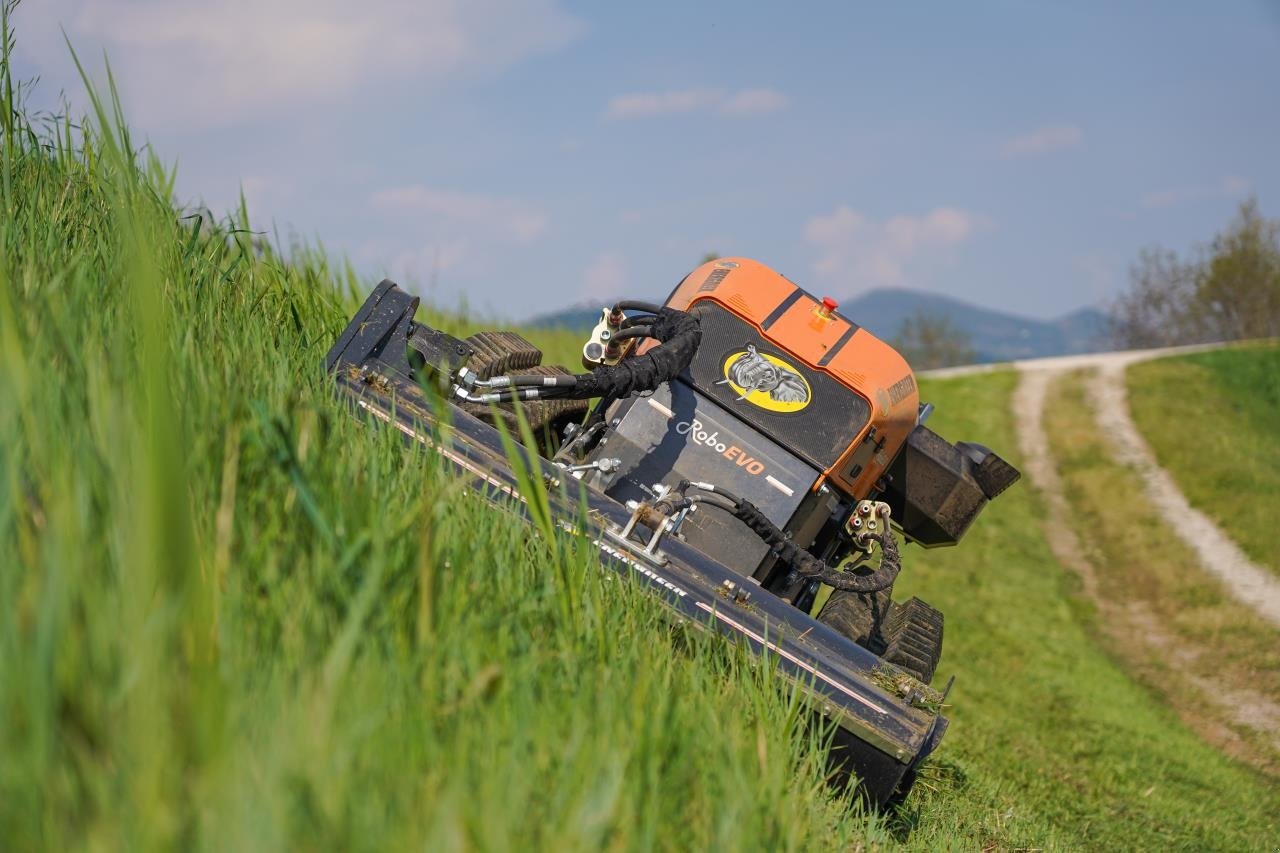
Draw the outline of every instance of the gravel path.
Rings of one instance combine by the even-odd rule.
[[[1015,362],[1021,376],[1012,401],[1025,473],[1046,502],[1045,536],[1054,557],[1080,577],[1085,595],[1093,601],[1117,647],[1132,656],[1140,648],[1150,657],[1174,664],[1169,677],[1185,681],[1200,698],[1193,701],[1179,700],[1177,690],[1169,695],[1180,718],[1209,742],[1238,759],[1273,773],[1270,760],[1223,722],[1259,732],[1280,752],[1280,703],[1256,690],[1242,689],[1204,672],[1202,661],[1214,653],[1172,632],[1140,600],[1120,600],[1099,594],[1098,572],[1089,561],[1071,521],[1071,513],[1044,427],[1045,402],[1052,383],[1066,371],[1094,369],[1087,390],[1100,430],[1114,439],[1108,443],[1117,460],[1139,470],[1149,499],[1170,526],[1191,545],[1206,570],[1219,578],[1237,599],[1271,621],[1280,625],[1280,582],[1247,559],[1230,539],[1199,511],[1192,509],[1168,474],[1160,468],[1130,417],[1123,372],[1135,362],[1178,352],[1174,350],[1154,350]],[[962,375],[992,368],[949,369],[945,375]],[[1131,661],[1140,671],[1146,666],[1141,652]]]
[[[1066,517],[1065,502],[1043,428],[1043,406],[1048,387],[1054,378],[1071,370],[1092,369],[1088,392],[1101,433],[1113,439],[1107,443],[1118,462],[1132,466],[1140,473],[1148,499],[1170,527],[1196,553],[1204,570],[1218,578],[1236,599],[1272,623],[1280,625],[1280,579],[1252,561],[1210,518],[1190,505],[1168,472],[1161,468],[1131,418],[1124,378],[1125,370],[1133,364],[1154,358],[1213,349],[1215,345],[1207,345],[1034,359],[1011,363],[1022,374],[1013,404],[1027,475],[1050,504],[1051,516],[1047,534],[1058,558],[1082,573],[1087,587],[1092,583],[1080,564],[1084,561],[1066,552],[1078,551],[1052,539],[1065,537],[1070,531],[1054,531],[1053,516]],[[987,372],[1006,365],[977,365],[930,371],[923,375],[941,378]]]
[[[1153,453],[1137,429],[1130,415],[1124,373],[1129,362],[1110,360],[1101,363],[1095,377],[1090,380],[1088,391],[1100,429],[1114,440],[1109,444],[1117,461],[1134,467],[1142,478],[1147,498],[1177,535],[1196,553],[1203,568],[1221,580],[1237,600],[1251,607],[1272,623],[1280,626],[1280,579],[1254,562],[1204,513],[1191,506],[1168,472],[1159,466]]]
[[[1048,511],[1044,526],[1047,541],[1055,557],[1080,577],[1086,594],[1090,599],[1099,600],[1095,570],[1084,557],[1074,529],[1069,525],[1070,512],[1059,476],[1051,454],[1043,420],[1045,399],[1054,374],[1049,371],[1027,371],[1022,373],[1012,402],[1025,474],[1046,502]]]

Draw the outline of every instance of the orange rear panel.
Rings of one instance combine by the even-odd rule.
[[[849,449],[823,476],[842,491],[859,498],[866,495],[890,463],[917,421],[918,395],[912,369],[896,350],[836,311],[827,311],[822,303],[777,272],[748,258],[721,258],[698,267],[679,284],[667,302],[668,306],[686,310],[699,300],[712,300],[756,327],[766,340],[813,369],[825,372],[866,399],[872,408],[869,425],[848,435]],[[859,455],[859,467],[854,465],[853,455],[873,428],[875,449],[868,448]]]

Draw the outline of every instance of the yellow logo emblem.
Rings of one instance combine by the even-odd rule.
[[[748,344],[744,350],[730,354],[724,362],[723,371],[725,379],[716,384],[727,384],[738,394],[738,398],[760,408],[779,413],[791,413],[800,411],[809,405],[812,394],[809,383],[793,366],[773,355],[758,352],[754,345]]]

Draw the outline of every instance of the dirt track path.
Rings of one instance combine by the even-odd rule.
[[[1133,466],[1142,477],[1148,499],[1174,531],[1197,555],[1202,568],[1219,578],[1238,601],[1251,607],[1272,623],[1280,626],[1280,579],[1252,561],[1207,515],[1191,506],[1168,472],[1161,467],[1131,418],[1124,377],[1125,368],[1132,362],[1112,360],[1102,363],[1096,377],[1090,382],[1089,392],[1099,427],[1114,439],[1113,453],[1117,461]]]
[[[1050,548],[1059,562],[1076,572],[1082,581],[1086,595],[1092,600],[1098,601],[1096,571],[1084,557],[1074,530],[1067,522],[1070,514],[1065,495],[1050,449],[1044,422],[1044,406],[1048,390],[1056,374],[1049,370],[1022,372],[1012,403],[1025,473],[1046,502],[1048,511],[1044,531]]]
[[[1213,346],[1196,346],[1036,359],[1013,363],[1021,375],[1013,406],[1027,475],[1049,503],[1051,514],[1066,519],[1066,505],[1043,426],[1043,406],[1048,387],[1057,376],[1074,370],[1093,369],[1087,390],[1101,432],[1114,438],[1108,444],[1118,462],[1133,466],[1141,475],[1147,497],[1173,531],[1195,552],[1204,571],[1218,578],[1235,598],[1272,623],[1280,626],[1280,579],[1255,563],[1205,514],[1191,506],[1167,471],[1161,468],[1131,418],[1124,378],[1125,369],[1136,363],[1168,355],[1207,350]],[[1055,545],[1052,539],[1075,539],[1069,530],[1048,531],[1057,558],[1080,571],[1082,559],[1068,555],[1065,541]],[[997,366],[980,365],[928,372],[931,377],[955,376],[990,371]]]
[[[1161,468],[1131,419],[1124,379],[1125,368],[1139,361],[1177,352],[1172,349],[1030,361],[1016,364],[1021,376],[1012,402],[1025,472],[1046,503],[1045,537],[1056,558],[1080,577],[1084,592],[1094,603],[1119,649],[1147,648],[1147,654],[1174,664],[1177,672],[1200,696],[1199,702],[1172,702],[1183,720],[1209,742],[1241,760],[1272,771],[1273,767],[1223,722],[1259,732],[1280,751],[1280,704],[1260,692],[1231,686],[1216,677],[1192,674],[1195,664],[1213,653],[1171,633],[1141,600],[1119,601],[1100,594],[1097,571],[1087,558],[1074,529],[1066,495],[1052,455],[1044,424],[1045,402],[1053,381],[1068,371],[1093,368],[1087,391],[1099,428],[1115,440],[1109,443],[1116,460],[1139,471],[1149,501],[1180,537],[1190,545],[1205,570],[1220,579],[1237,600],[1280,626],[1280,582],[1250,561],[1211,520],[1190,506],[1168,473]],[[1140,654],[1132,662],[1140,670],[1145,667]],[[978,370],[949,370],[950,376]]]
[[[1124,377],[1127,368],[1136,363],[1165,355],[1202,350],[1206,347],[1183,348],[1097,354],[1020,362],[1015,365],[1021,373],[1019,397],[1015,404],[1027,467],[1054,468],[1043,426],[1044,395],[1054,378],[1070,370],[1094,369],[1088,380],[1088,394],[1100,432],[1113,440],[1106,443],[1119,463],[1132,466],[1140,475],[1147,498],[1171,529],[1195,552],[1203,570],[1219,579],[1231,595],[1269,621],[1280,626],[1280,579],[1251,561],[1236,544],[1207,515],[1191,506],[1168,472],[1158,465],[1156,458],[1132,420]],[[1055,471],[1048,481],[1028,470],[1033,483],[1047,496],[1057,491],[1056,500],[1064,501]]]

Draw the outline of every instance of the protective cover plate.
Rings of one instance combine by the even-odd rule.
[[[653,484],[673,486],[681,479],[712,482],[754,502],[777,526],[786,527],[820,473],[773,441],[744,424],[679,379],[659,388],[652,396],[635,398],[619,405],[612,416],[620,420],[613,433],[593,456],[619,458],[622,464],[618,472],[594,483],[617,501],[654,499]],[[749,576],[768,550],[757,538],[743,535],[741,524],[729,514],[708,508],[692,514],[682,530],[690,543],[717,555]]]

